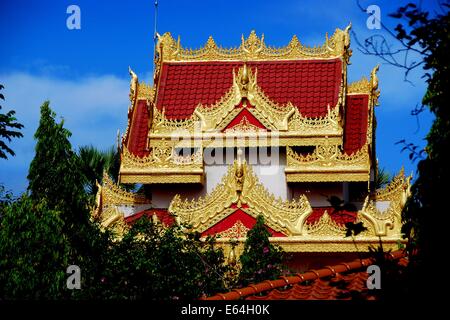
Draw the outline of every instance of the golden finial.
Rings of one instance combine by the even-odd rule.
[[[246,161],[242,159],[243,155],[243,151],[240,147],[237,151],[237,159],[235,163],[235,178],[236,192],[238,197],[238,201],[237,205],[240,206],[241,199],[240,201],[240,199],[243,188],[244,182],[244,167],[243,162]]]

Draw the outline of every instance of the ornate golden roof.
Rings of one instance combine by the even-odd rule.
[[[185,48],[181,45],[180,36],[176,41],[169,32],[165,33],[161,36],[158,34],[157,50],[159,62],[202,61],[215,61],[234,60],[238,61],[257,60],[285,60],[308,59],[323,59],[341,57],[347,58],[352,54],[349,48],[350,42],[349,32],[351,24],[343,30],[337,28],[334,33],[330,38],[326,34],[325,41],[321,46],[309,47],[302,44],[294,34],[288,45],[281,47],[274,47],[266,45],[264,39],[264,35],[258,37],[254,29],[246,39],[242,34],[240,46],[228,49],[218,46],[211,35],[203,48],[193,50]]]

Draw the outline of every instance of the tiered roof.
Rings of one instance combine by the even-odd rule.
[[[188,163],[192,164],[189,159],[170,160],[162,167],[147,159],[159,154],[161,146],[172,148],[200,146],[200,154],[204,147],[222,147],[214,139],[226,137],[243,138],[245,146],[275,145],[284,146],[313,146],[326,145],[340,146],[333,157],[344,161],[338,170],[324,174],[321,166],[311,158],[307,158],[308,166],[298,166],[293,153],[290,167],[286,169],[287,182],[304,181],[369,181],[372,160],[371,149],[373,133],[373,108],[378,99],[376,68],[372,71],[370,80],[365,79],[353,84],[347,84],[347,66],[351,52],[348,26],[345,30],[337,29],[331,38],[327,36],[323,45],[312,48],[303,46],[295,35],[287,46],[278,48],[270,47],[253,31],[246,40],[243,36],[240,47],[228,49],[220,48],[210,36],[204,47],[196,50],[186,49],[168,33],[158,37],[154,88],[139,82],[132,70],[130,97],[129,124],[123,140],[123,157],[128,158],[132,166],[121,165],[121,182],[156,183],[202,183],[204,179],[202,163],[194,166],[198,172],[190,174],[179,165]],[[168,147],[168,141],[175,137],[183,141]],[[352,170],[351,165],[356,160],[345,156],[357,156],[359,164]],[[261,136],[269,137],[269,142],[257,138]],[[166,174],[172,177],[166,180],[159,177]],[[307,167],[308,174],[304,174],[302,167]],[[163,168],[172,167],[171,173]]]

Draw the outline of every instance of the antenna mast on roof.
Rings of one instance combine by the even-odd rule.
[[[157,39],[157,18],[158,4],[158,0],[155,0],[154,3],[154,32],[153,37],[154,47],[152,69],[152,74],[154,74],[155,66],[156,45]]]

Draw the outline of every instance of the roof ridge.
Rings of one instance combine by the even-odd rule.
[[[236,300],[269,290],[278,289],[288,285],[298,284],[307,281],[311,281],[324,278],[330,276],[356,270],[370,265],[374,262],[374,258],[367,258],[365,259],[356,259],[347,263],[342,263],[332,266],[326,266],[320,269],[312,269],[300,274],[292,276],[283,276],[275,280],[266,280],[257,284],[251,284],[248,286],[243,288],[233,289],[229,292],[225,293],[220,293],[209,297],[201,298],[201,300]],[[405,250],[398,250],[387,254],[390,259],[397,260],[406,256]]]

